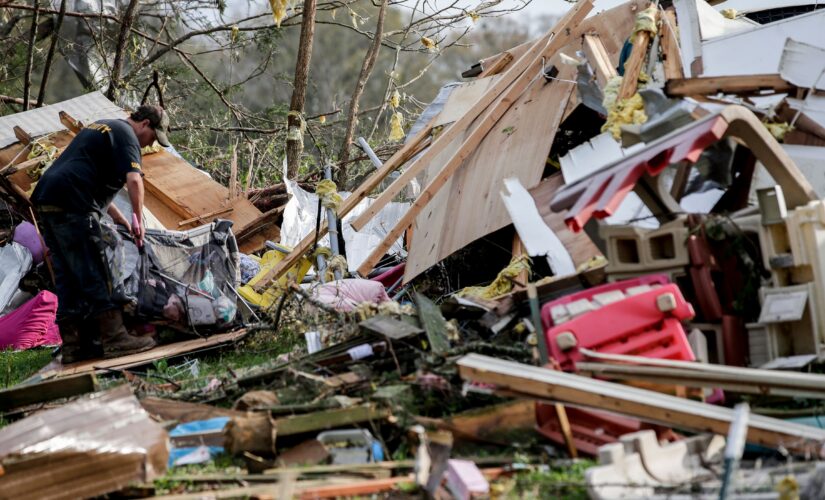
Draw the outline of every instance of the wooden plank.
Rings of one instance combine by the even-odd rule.
[[[246,328],[232,332],[159,346],[145,352],[110,359],[92,360],[66,365],[54,375],[62,377],[84,373],[116,369],[123,369],[142,365],[154,361],[192,353],[213,348],[242,339],[247,333]]]
[[[662,17],[660,37],[660,45],[662,49],[662,55],[665,79],[668,80],[682,78],[684,77],[682,61],[678,38],[678,28],[675,11],[674,7],[669,7],[662,12]]]
[[[293,435],[308,432],[314,432],[366,422],[386,419],[392,413],[387,409],[378,407],[374,405],[364,405],[353,407],[326,411],[303,415],[299,415],[275,419],[274,423],[278,437]]]
[[[58,115],[61,123],[72,133],[76,135],[84,126],[84,124],[70,115],[64,111],[59,111]]]
[[[729,94],[748,95],[761,94],[768,90],[777,93],[786,93],[796,89],[793,85],[787,82],[778,74],[763,74],[759,75],[720,76],[673,79],[668,79],[665,90],[668,95],[673,96],[685,97],[699,95],[708,95],[720,93]]]
[[[338,210],[338,215],[341,219],[348,213],[373,190],[378,186],[384,178],[416,154],[420,145],[430,136],[435,118],[419,131],[417,135],[403,145],[399,150],[343,201]],[[306,254],[315,242],[316,234],[319,238],[326,234],[328,229],[326,221],[322,221],[320,228],[312,231],[299,242],[290,253],[259,281],[253,288],[259,292],[263,292],[271,282],[280,278]]]
[[[485,67],[483,66],[482,72],[478,75],[477,79],[481,79],[487,77],[499,74],[514,60],[514,55],[510,52],[504,52],[498,56],[495,60]]]
[[[617,72],[603,44],[599,35],[591,34],[586,34],[583,38],[583,51],[593,70],[599,86],[603,89],[611,78],[617,76]]]
[[[97,382],[93,374],[86,374],[54,380],[50,380],[28,385],[21,385],[0,391],[0,412],[35,404],[76,396],[97,391]]]
[[[630,55],[624,66],[623,79],[616,99],[621,100],[629,98],[636,93],[638,85],[638,80],[648,49],[651,39],[651,33],[647,31],[639,31],[634,34],[632,42],[633,47]],[[658,10],[654,11],[654,21],[658,16]]]
[[[613,383],[475,354],[462,357],[458,362],[460,374],[465,380],[494,385],[502,389],[527,397],[579,405],[591,408],[604,409],[645,420],[698,432],[712,432],[725,435],[734,417],[731,409],[683,399],[650,391]],[[748,442],[775,448],[783,447],[795,453],[820,455],[825,437],[825,430],[751,414],[747,434]]]
[[[20,127],[15,125],[13,128],[14,133],[19,142],[24,145],[28,145],[34,141],[33,137],[28,133]]]
[[[533,70],[529,70],[510,86],[472,129],[463,143],[430,181],[406,213],[389,232],[387,237],[378,245],[359,268],[359,273],[367,275],[390,247],[416,219],[467,159],[473,155],[488,133],[497,134],[496,139],[508,142],[515,148],[523,148],[511,137],[516,131],[516,126],[499,123],[511,107],[534,81],[544,83],[533,79],[534,71],[541,69],[545,57],[551,57],[567,44],[570,37],[565,27],[582,19],[588,10],[573,8],[557,27],[562,33],[555,36],[535,62],[538,66]],[[540,117],[554,126],[550,137],[555,136],[555,131],[574,85],[567,81],[553,80],[547,86],[554,105],[549,111],[560,108],[554,118]],[[488,224],[497,222],[485,218],[478,213],[479,206],[473,199],[473,207],[469,211],[461,209],[450,213],[468,215],[479,219]],[[502,169],[492,178],[488,172],[472,178],[487,183],[503,174]],[[449,236],[458,238],[464,228],[456,221]],[[502,208],[504,202],[491,196],[486,201],[493,206]],[[409,267],[405,269],[405,282],[410,281],[413,271]],[[365,212],[359,218],[364,225],[372,216]],[[518,158],[510,158],[508,163],[512,166],[521,166]],[[475,186],[463,185],[470,192],[479,192]],[[536,113],[521,113],[517,116],[536,117]],[[455,202],[460,203],[470,202],[457,196]],[[376,207],[385,191],[370,208]],[[545,142],[548,152],[553,141]],[[524,179],[530,181],[526,185],[531,185],[538,179]],[[426,226],[422,224],[414,227],[415,231]],[[535,129],[527,129],[527,133],[535,133]],[[534,176],[540,177],[541,172],[534,172]],[[351,225],[358,228],[356,219]],[[506,209],[499,212],[506,215]],[[423,219],[428,219],[425,212]],[[572,66],[566,69],[572,71]]]
[[[463,145],[452,157],[459,162],[465,159],[528,86],[542,67],[544,60],[551,57],[571,39],[571,31],[567,28],[583,20],[592,7],[592,0],[579,0],[552,29],[540,39],[506,71],[483,97],[458,121],[441,134],[427,151],[410,165],[399,178],[382,193],[367,210],[352,222],[352,227],[359,231],[417,175],[457,136],[467,130],[486,108],[488,111],[470,133]],[[401,220],[398,226],[403,225],[401,230],[396,229],[396,240],[410,224],[420,209],[415,203],[410,209],[411,216]],[[431,197],[425,189],[416,201],[421,208]],[[445,165],[442,170],[445,181],[458,165],[449,166]]]

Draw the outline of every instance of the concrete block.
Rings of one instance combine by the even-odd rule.
[[[687,266],[689,262],[688,252],[685,243],[689,233],[685,225],[685,220],[681,218],[654,230],[645,229],[629,226],[617,226],[601,225],[600,234],[606,243],[609,264],[606,270],[609,273],[643,272],[649,273],[666,268]]]

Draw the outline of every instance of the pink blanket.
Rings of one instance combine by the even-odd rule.
[[[0,350],[10,348],[21,350],[46,345],[60,345],[62,341],[55,321],[58,302],[56,295],[48,291],[42,291],[37,295],[12,312],[0,318]]]

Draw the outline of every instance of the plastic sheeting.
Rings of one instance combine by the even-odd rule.
[[[23,276],[30,270],[32,263],[32,256],[28,249],[16,242],[12,242],[0,248],[0,310],[3,310],[18,290],[18,285]]]
[[[57,296],[50,292],[44,290],[12,312],[0,318],[0,350],[11,348],[19,350],[48,345],[58,345],[62,343],[58,327],[55,323],[58,301]]]
[[[5,472],[0,477],[0,495],[4,498],[47,498],[55,500],[95,497],[121,489],[131,483],[151,481],[165,472],[169,453],[167,432],[140,406],[127,384],[114,389],[85,396],[58,408],[43,411],[0,429],[0,465]]]
[[[366,198],[344,217],[342,223],[349,271],[355,271],[360,266],[406,212],[409,208],[409,203],[395,202],[389,203],[358,232],[352,228],[351,222],[369,207],[375,200]],[[315,229],[318,206],[318,197],[313,193],[305,191],[293,180],[286,180],[286,188],[291,197],[285,208],[281,230],[281,244],[290,248],[294,247],[308,234]],[[388,253],[395,255],[403,253],[402,238],[392,245]],[[329,246],[329,238],[326,236],[318,243],[323,246]],[[342,197],[346,198],[350,193],[341,192]]]
[[[232,221],[220,220],[185,232],[159,230],[146,230],[146,256],[141,256],[134,242],[107,225],[102,225],[109,246],[106,253],[112,272],[116,300],[122,303],[140,307],[141,315],[153,319],[177,320],[176,310],[193,325],[193,314],[203,317],[200,297],[211,303],[213,310],[209,318],[214,317],[217,326],[223,326],[234,320],[236,310],[234,306],[236,296],[233,290],[240,282],[239,254],[234,236],[231,231]],[[190,303],[190,297],[199,297]],[[199,326],[205,324],[198,319]],[[152,304],[145,303],[151,298]]]

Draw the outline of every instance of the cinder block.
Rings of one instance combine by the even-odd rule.
[[[608,273],[651,272],[666,268],[679,267],[687,265],[689,261],[687,249],[685,244],[688,234],[684,219],[681,218],[654,230],[645,229],[629,226],[614,226],[604,225],[600,226],[600,234],[607,244],[607,256],[609,264],[606,270]]]

